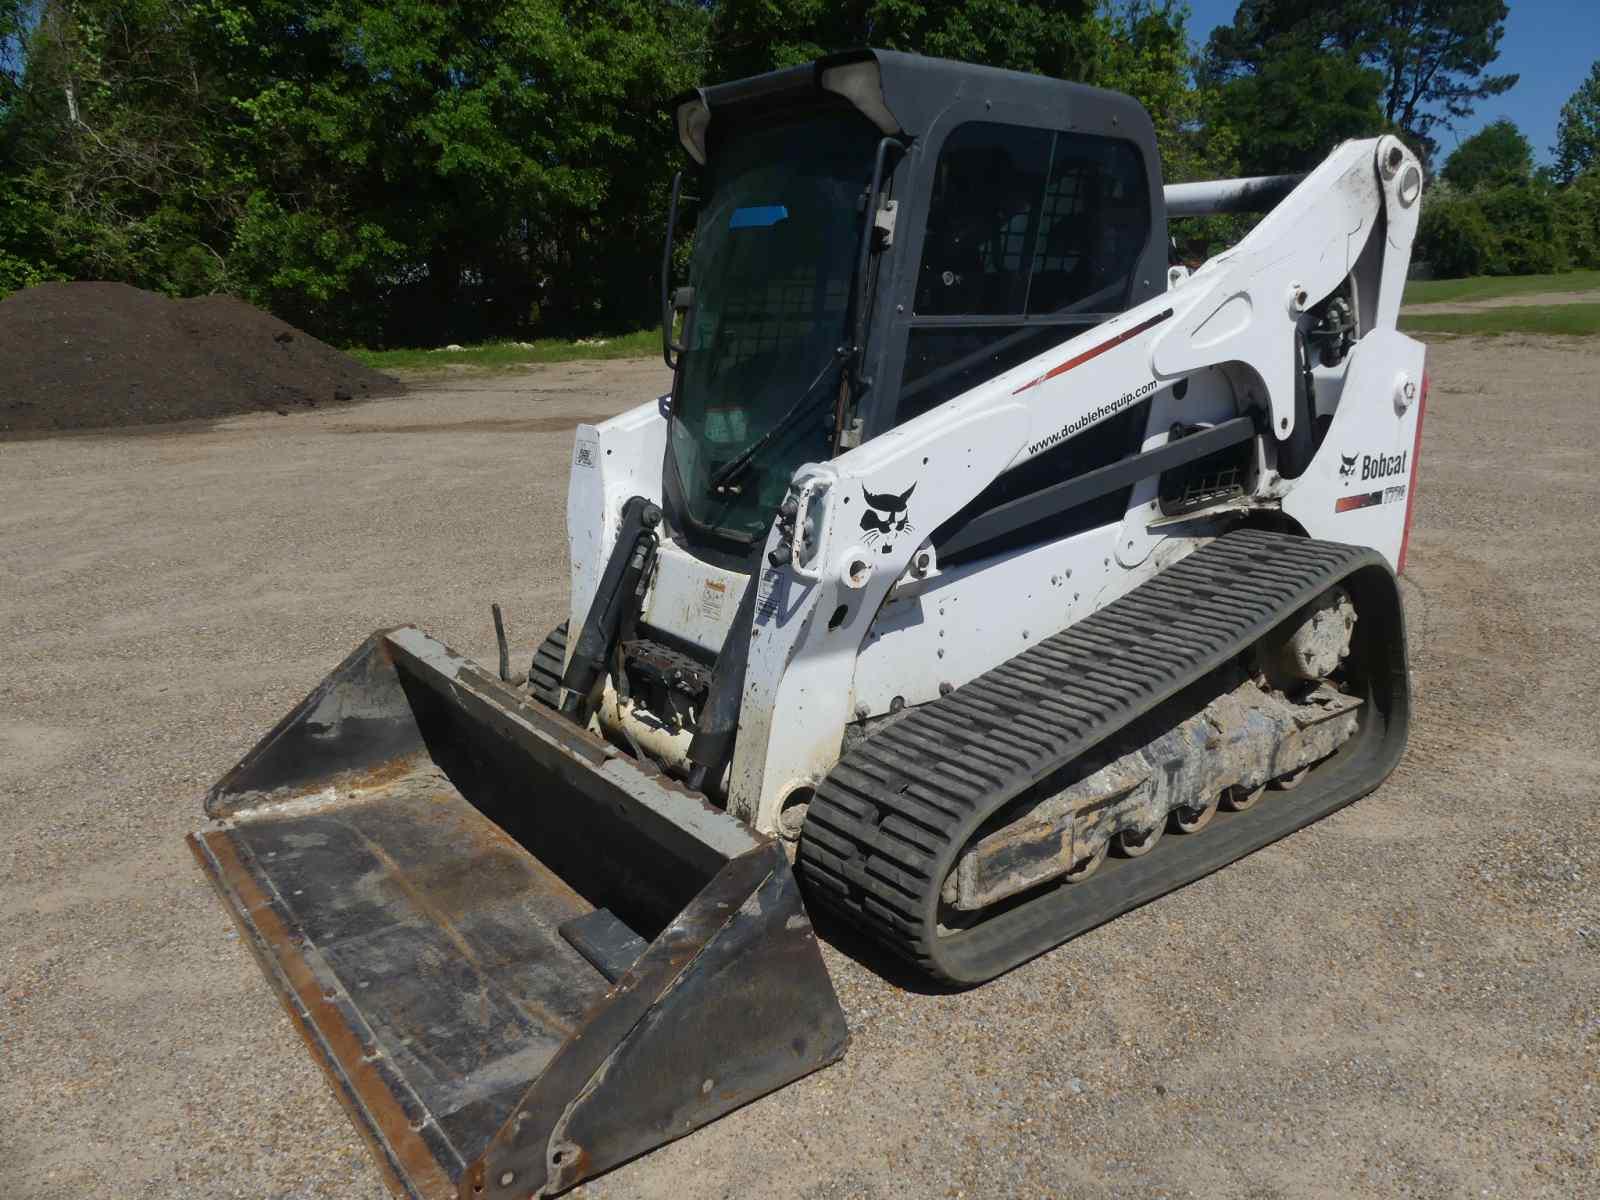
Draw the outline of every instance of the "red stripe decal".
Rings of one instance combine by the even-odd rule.
[[[1378,491],[1341,497],[1336,500],[1335,513],[1343,513],[1381,504],[1384,492]]]
[[[1174,310],[1169,309],[1064,362],[1030,381],[1014,391],[1013,395],[1017,395],[1033,387],[1057,377],[1078,366],[1118,346],[1171,317]]]
[[[1401,546],[1397,560],[1397,574],[1402,574],[1405,569],[1413,512],[1417,491],[1418,463],[1423,422],[1430,382],[1428,373],[1424,370],[1419,400],[1414,443]]]

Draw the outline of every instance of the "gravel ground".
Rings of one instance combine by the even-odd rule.
[[[1408,596],[1418,712],[1410,754],[1389,782],[1359,805],[978,989],[954,996],[910,993],[825,946],[855,1040],[844,1062],[579,1190],[592,1197],[1193,1197],[1600,1196],[1600,773],[1593,682],[1600,667],[1600,557],[1593,521],[1600,508],[1600,343],[1506,338],[1436,342]],[[363,1148],[182,844],[205,788],[372,628],[411,619],[483,662],[494,661],[487,602],[499,598],[525,646],[565,614],[563,507],[571,424],[615,412],[664,384],[659,364],[631,362],[557,366],[489,379],[459,376],[356,409],[240,417],[208,428],[0,443],[0,624],[9,652],[0,703],[0,1194],[9,1197],[382,1197]]]

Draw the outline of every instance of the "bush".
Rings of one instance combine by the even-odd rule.
[[[1561,189],[1541,180],[1462,191],[1441,183],[1426,194],[1415,246],[1416,259],[1429,263],[1438,278],[1461,278],[1478,275],[1516,275],[1556,273],[1576,267],[1600,267],[1600,169],[1592,169]]]
[[[1573,266],[1585,268],[1600,268],[1600,166],[1595,166],[1580,175],[1557,193],[1556,203],[1558,223]]]
[[[1414,251],[1415,257],[1428,263],[1437,278],[1459,278],[1490,273],[1505,273],[1495,269],[1500,263],[1500,255],[1497,238],[1476,199],[1442,189],[1425,197]]]
[[[1473,194],[1498,242],[1499,252],[1490,273],[1516,275],[1553,273],[1569,269],[1570,262],[1557,213],[1556,190],[1547,184],[1535,182],[1530,184],[1513,184],[1481,190]]]
[[[12,172],[0,173],[0,296],[50,280],[63,278],[62,272],[44,245],[51,210],[30,177]]]
[[[1534,174],[1533,156],[1531,144],[1512,121],[1501,119],[1490,124],[1461,143],[1449,157],[1441,171],[1441,176],[1456,188],[1469,189],[1481,186],[1526,183]]]

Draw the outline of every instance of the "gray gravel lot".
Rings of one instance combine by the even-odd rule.
[[[1089,1197],[1600,1196],[1600,726],[1593,697],[1600,656],[1600,342],[1502,338],[1436,342],[1408,594],[1417,702],[1416,730],[1406,762],[1379,792],[1316,826],[970,993],[930,996],[905,991],[825,946],[855,1040],[844,1062],[577,1191],[601,1197]],[[660,364],[622,361],[436,380],[401,398],[333,411],[241,417],[207,428],[0,443],[0,821],[0,1197],[382,1197],[361,1145],[183,845],[205,788],[373,628],[411,620],[486,663],[494,662],[488,601],[506,604],[513,636],[527,646],[565,614],[565,472],[572,423],[614,413],[664,387]]]

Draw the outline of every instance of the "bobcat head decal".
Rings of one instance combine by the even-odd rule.
[[[863,488],[863,496],[868,507],[861,517],[860,527],[866,532],[864,540],[869,546],[882,542],[882,553],[889,554],[893,547],[893,534],[914,530],[909,520],[908,502],[916,487],[915,483],[903,493],[872,493]]]
[[[1340,455],[1341,463],[1339,473],[1341,477],[1347,480],[1353,475],[1359,454],[1345,455]]]

